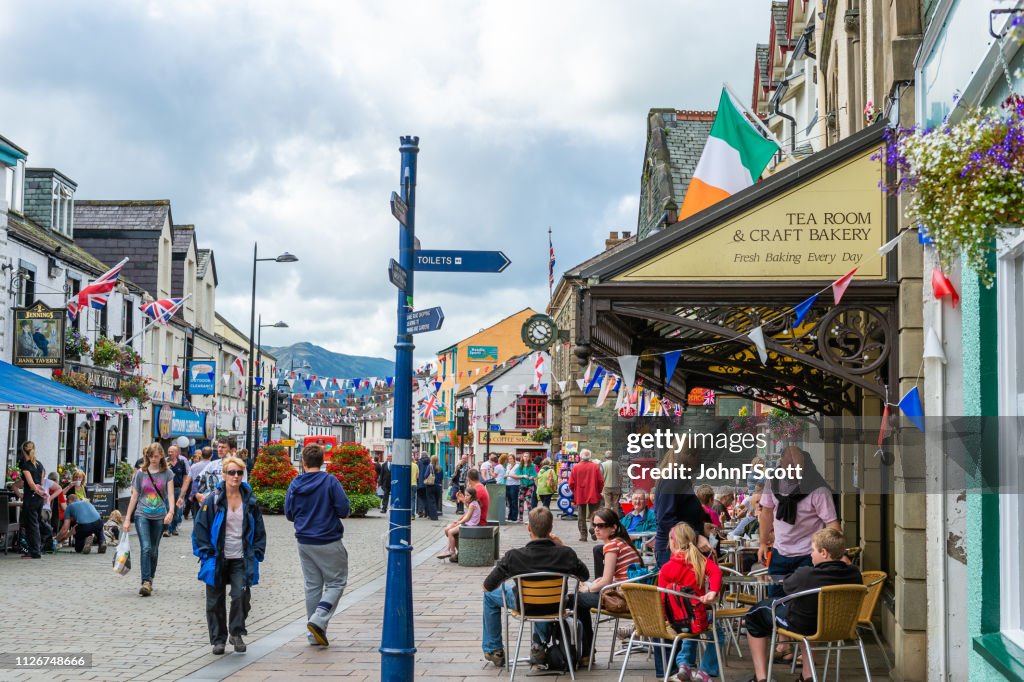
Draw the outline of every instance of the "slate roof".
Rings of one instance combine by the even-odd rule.
[[[666,125],[666,140],[669,152],[673,194],[677,205],[681,206],[692,177],[709,135],[713,122],[713,115],[710,120],[675,120]]]
[[[49,254],[54,254],[56,258],[69,264],[93,277],[103,274],[118,262],[121,258],[105,263],[88,251],[62,235],[39,225],[29,219],[10,212],[8,216],[8,233],[9,237]],[[119,279],[137,293],[141,293],[141,289],[123,274]],[[59,247],[60,251],[55,254]]]
[[[768,44],[757,44],[756,49],[756,59],[761,88],[766,88],[770,84],[770,80],[768,72],[769,48]]]
[[[75,230],[84,229],[151,230],[161,230],[170,212],[170,200],[145,200],[141,201],[119,200],[74,200],[74,222]]]
[[[191,224],[185,225],[173,225],[172,250],[173,254],[186,254],[190,246],[195,240],[195,226]]]
[[[213,260],[213,253],[212,249],[198,249],[197,254],[197,279],[203,279],[206,275],[207,271]],[[214,265],[214,278],[216,282],[216,269]]]
[[[664,211],[677,211],[682,203],[717,113],[713,111],[678,111],[674,109],[652,109],[648,116],[648,138],[646,147],[637,230],[640,241],[646,238],[661,224]]]
[[[784,0],[776,0],[772,5],[772,17],[774,26],[775,44],[777,48],[787,47],[791,46],[792,42],[788,34],[787,27],[787,22],[789,11],[788,2]]]

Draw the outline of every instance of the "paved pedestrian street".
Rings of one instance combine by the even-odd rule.
[[[39,560],[23,560],[16,554],[0,555],[0,580],[3,584],[3,634],[0,649],[5,654],[93,655],[93,667],[86,670],[0,671],[0,680],[134,680],[179,679],[219,659],[210,652],[205,617],[205,592],[196,578],[197,564],[191,548],[191,521],[185,520],[180,535],[162,539],[152,597],[140,597],[137,565],[124,577],[112,573],[113,547],[104,555],[79,555],[66,550]],[[246,640],[253,652],[253,643],[305,616],[301,572],[291,524],[282,516],[265,516],[268,539],[267,559],[261,566],[261,583],[254,588]],[[372,510],[366,518],[345,520],[345,542],[349,550],[350,572],[348,593],[382,575],[387,561],[383,540],[387,525],[385,517]],[[413,545],[428,545],[438,538],[449,517],[435,522],[420,520],[413,522]],[[133,534],[133,554],[139,550]]]

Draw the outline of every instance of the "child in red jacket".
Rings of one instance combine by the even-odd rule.
[[[693,634],[703,634],[709,627],[707,606],[716,600],[721,589],[722,573],[713,556],[705,557],[697,548],[695,531],[688,523],[678,523],[669,534],[670,560],[662,566],[658,581],[659,586],[668,589],[697,595],[700,599],[687,599],[663,594],[666,614],[677,631],[688,631]],[[719,664],[715,647],[707,647],[698,669],[693,669],[698,643],[692,640],[684,640],[675,661],[679,669],[676,679],[706,681],[719,676]],[[716,625],[716,637],[722,638],[721,627]]]

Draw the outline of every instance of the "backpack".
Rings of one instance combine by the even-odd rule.
[[[706,606],[698,601],[673,595],[663,595],[663,599],[666,615],[672,628],[678,633],[700,634],[705,630],[706,616]],[[672,584],[667,588],[676,591],[690,591],[682,585]]]
[[[565,648],[562,642],[562,633],[557,623],[553,623],[551,629],[551,639],[546,649],[547,665],[547,671],[569,672],[570,660],[573,671],[577,669],[581,652],[577,651],[577,645],[570,641],[568,645],[570,656],[569,662],[566,658]],[[575,642],[582,642],[582,624],[577,618],[566,618],[567,629],[574,630]]]

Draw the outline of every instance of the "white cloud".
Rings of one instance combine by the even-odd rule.
[[[387,262],[397,251],[397,230],[388,208],[388,194],[398,188],[400,134],[420,135],[417,231],[426,248],[502,249],[514,262],[503,275],[422,275],[417,278],[416,307],[442,306],[447,314],[443,330],[416,338],[418,359],[526,306],[542,310],[547,296],[547,227],[552,225],[559,270],[593,256],[610,231],[634,230],[647,116],[650,107],[705,108],[714,106],[722,80],[744,93],[748,88],[756,43],[768,37],[770,2],[747,2],[739,13],[734,4],[671,0],[642,2],[334,2],[320,0],[289,7],[276,0],[232,3],[183,1],[170,10],[162,2],[87,4],[68,1],[56,5],[12,4],[0,32],[15,65],[0,84],[0,98],[9,103],[1,133],[30,151],[30,165],[58,167],[79,182],[82,198],[171,198],[176,223],[196,223],[200,245],[215,249],[219,276],[218,308],[242,328],[248,321],[252,241],[268,256],[288,249],[301,259],[296,265],[261,263],[258,308],[266,319],[285,319],[289,330],[264,330],[273,346],[305,339],[347,353],[393,357],[396,293],[385,277]]]

